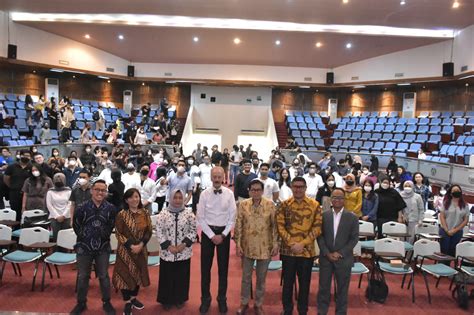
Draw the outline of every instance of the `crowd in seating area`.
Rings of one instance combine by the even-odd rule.
[[[404,118],[398,117],[398,112],[347,112],[344,117],[330,120],[325,112],[314,112],[288,111],[285,116],[289,134],[299,147],[310,149],[342,151],[416,157],[439,162],[468,165],[470,155],[474,154],[474,112],[453,112],[445,111],[421,112],[417,118]]]
[[[152,109],[152,104],[148,103],[128,114],[122,109],[115,108],[115,103],[109,102],[69,99],[66,95],[59,100],[59,104],[53,96],[47,101],[42,94],[38,97],[29,95],[0,94],[0,145],[21,146],[36,144],[81,143],[103,143],[160,144],[177,142],[178,131],[181,127],[176,119],[174,109],[170,108],[166,98],[162,99],[157,109]]]

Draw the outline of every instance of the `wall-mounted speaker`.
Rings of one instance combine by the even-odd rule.
[[[454,64],[453,62],[449,62],[447,63],[443,63],[443,77],[450,77],[454,75]]]
[[[327,72],[326,77],[326,83],[329,84],[334,84],[334,72]]]
[[[135,69],[134,66],[130,65],[129,64],[127,71],[128,78],[129,77],[134,77],[135,73]]]
[[[7,55],[9,59],[17,59],[17,46],[15,45],[9,44],[8,47],[8,55]]]

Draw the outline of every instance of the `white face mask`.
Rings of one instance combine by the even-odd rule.
[[[194,164],[194,160],[190,159],[187,161],[189,165],[193,165]]]
[[[38,171],[33,171],[32,174],[34,177],[39,177],[40,176],[40,172]]]
[[[177,169],[178,173],[184,173],[185,172],[185,168],[183,166],[179,166]]]
[[[391,186],[390,185],[386,183],[382,183],[381,186],[382,189],[387,189]]]
[[[365,193],[366,192],[371,192],[372,191],[372,187],[370,186],[364,186]]]
[[[68,166],[75,166],[76,165],[76,161],[74,160],[70,160],[68,164],[70,165]]]
[[[364,170],[363,173],[365,175],[367,175],[369,173],[368,170]]]
[[[335,181],[327,181],[327,185],[332,188],[333,186],[334,188],[335,182]]]
[[[444,196],[446,194],[446,190],[441,190],[440,193],[441,196]]]
[[[91,149],[86,149],[86,151],[85,149],[86,153],[90,153],[91,151]]]
[[[79,184],[79,185],[83,186],[87,184],[88,182],[88,180],[84,178],[79,178],[78,182]]]
[[[413,188],[409,187],[404,187],[404,192],[409,193],[411,193],[413,190]]]

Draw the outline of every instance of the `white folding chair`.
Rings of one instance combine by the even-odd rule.
[[[362,221],[364,220],[359,220],[359,238],[366,238],[371,236],[375,236],[374,228],[374,224],[372,222]],[[374,247],[374,240],[363,240],[365,241],[360,241],[361,249],[368,251],[373,251]]]
[[[112,252],[110,255],[109,260],[109,264],[115,264],[116,260],[116,255],[115,253],[117,249],[118,245],[118,241],[116,236],[115,233],[112,233],[110,237],[110,243]]]
[[[0,224],[0,240],[3,241],[11,241],[12,235],[12,228],[6,225]],[[2,248],[0,251],[0,257],[4,255],[8,250],[6,248]]]
[[[456,247],[456,258],[458,262],[459,270],[467,275],[471,277],[474,276],[474,267],[468,266],[465,265],[464,262],[468,261],[472,264],[472,260],[471,260],[474,256],[474,242],[469,241],[465,241],[465,242],[458,243]]]
[[[383,277],[384,272],[393,274],[398,275],[411,275],[412,297],[412,302],[415,302],[415,297],[414,278],[413,269],[406,262],[402,267],[396,266],[392,266],[390,262],[386,262],[380,261],[380,259],[387,258],[394,258],[405,259],[405,247],[404,242],[390,238],[384,238],[382,239],[375,240],[374,246],[374,250],[376,257],[376,268],[380,268],[379,269]],[[404,284],[404,281],[402,281],[402,289]]]
[[[382,234],[388,237],[397,239],[401,238],[406,239],[407,232],[408,230],[406,225],[405,224],[393,221],[385,222],[382,226]],[[413,245],[405,241],[404,242],[405,250],[408,251],[412,251],[413,249]]]
[[[16,250],[7,254],[3,258],[2,269],[0,273],[0,284],[1,282],[6,262],[10,262],[14,264],[18,267],[19,275],[21,276],[20,264],[25,263],[31,262],[35,262],[35,266],[32,285],[32,292],[34,288],[38,268],[39,260],[43,255],[39,250],[32,251]],[[43,228],[39,227],[34,227],[28,228],[21,229],[19,244],[24,246],[28,246],[38,242],[43,242],[45,243],[49,241],[50,233],[49,231]]]
[[[26,217],[30,218],[44,216],[47,214],[43,210],[37,209],[35,210],[27,210],[22,213],[21,220],[20,222],[23,226]],[[13,237],[20,237],[21,231],[23,229],[20,229],[13,231]]]
[[[41,289],[42,291],[44,290],[45,272],[46,266],[54,265],[58,280],[60,276],[58,265],[63,265],[74,264],[76,261],[76,253],[66,252],[56,252],[44,258],[43,265],[43,269]],[[77,240],[77,236],[72,228],[69,229],[59,230],[57,238],[57,246],[70,251],[74,250],[74,246]],[[52,277],[51,270],[49,268],[50,274],[51,279]]]
[[[414,245],[414,250],[415,270],[421,270],[425,283],[428,295],[428,300],[431,305],[431,296],[429,288],[428,280],[426,276],[426,273],[430,274],[438,278],[436,283],[436,287],[438,287],[441,277],[454,277],[457,273],[457,271],[449,266],[437,262],[433,264],[423,264],[427,256],[432,256],[436,253],[440,253],[440,246],[439,242],[431,240],[425,239],[421,239],[416,241]]]
[[[160,245],[158,240],[155,235],[152,235],[146,246],[148,254],[148,266],[159,266],[160,262],[160,258],[159,254],[160,250]],[[154,255],[149,255],[151,254],[156,254]]]
[[[420,225],[416,225],[415,228],[415,239],[418,238],[423,238],[435,240],[440,238],[439,235],[439,229],[437,226],[427,223],[423,223]]]
[[[16,213],[14,210],[7,208],[0,210],[0,220],[11,221],[15,221],[16,219]]]
[[[360,261],[356,261],[353,266],[351,270],[351,274],[354,275],[360,275],[358,287],[359,289],[361,286],[362,278],[364,274],[368,274],[369,273],[369,269],[362,263]],[[361,256],[362,250],[361,246],[361,242],[359,241],[356,245],[353,250],[353,254],[355,258],[359,258]]]

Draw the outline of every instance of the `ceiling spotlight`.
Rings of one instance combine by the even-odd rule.
[[[281,41],[280,40],[276,40],[275,43],[276,45],[280,45],[281,43]]]
[[[199,37],[195,36],[194,38],[193,36],[193,40],[194,42],[198,42],[199,41]]]
[[[234,38],[233,42],[235,43],[233,44],[240,44],[241,42],[240,38]]]
[[[352,43],[347,43],[346,46],[347,50],[348,49],[352,48]]]
[[[141,85],[144,86],[145,84],[143,81]]]
[[[455,8],[459,8],[460,4],[457,0],[455,0],[453,3],[452,8],[457,9]]]
[[[466,83],[465,86],[468,87],[469,85],[469,83]]]
[[[90,35],[89,34],[85,34],[84,36],[86,39],[90,39]]]
[[[322,47],[322,43],[320,42],[318,42],[314,45],[318,48]]]
[[[400,5],[405,5],[406,3],[406,1],[402,0],[400,1]]]
[[[387,91],[387,88],[384,88],[385,91]]]
[[[427,86],[423,86],[423,89],[427,88],[425,87]]]
[[[74,75],[71,77],[74,79],[77,77]]]
[[[342,1],[344,5],[345,4],[349,3],[349,0],[344,0]]]
[[[36,70],[31,71],[34,73],[36,73]]]
[[[118,34],[118,38],[119,40],[123,40],[124,38],[124,37],[121,33],[119,36]]]
[[[107,79],[107,83],[110,83],[112,81],[108,80]]]

